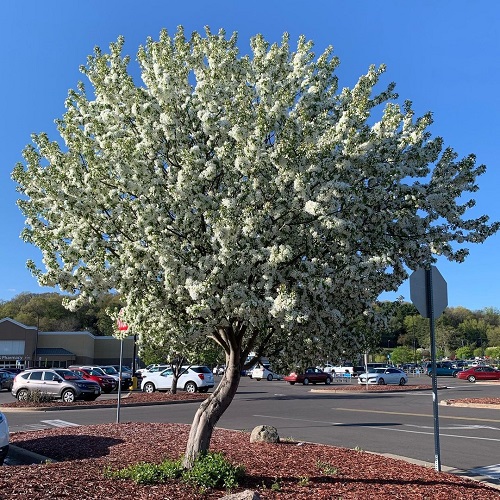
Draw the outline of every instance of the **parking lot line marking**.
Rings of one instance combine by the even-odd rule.
[[[366,410],[360,409],[338,408],[332,408],[332,410],[351,412],[375,413],[384,414],[388,414],[410,416],[414,416],[434,418],[432,414],[404,413],[406,412],[393,412],[381,410]],[[451,416],[439,414],[439,419],[464,420],[471,420],[485,422],[491,422],[500,423],[500,419],[493,419],[477,418],[476,416],[470,417],[455,416]]]
[[[498,431],[500,428],[491,426],[481,425],[465,425],[453,424],[447,427],[445,426],[440,426],[440,430],[470,430],[485,429]],[[405,426],[410,427],[414,427],[424,429],[433,429],[433,426],[423,426],[412,424],[402,424]]]
[[[255,417],[273,419],[304,422],[317,423],[321,423],[333,426],[345,426],[346,422],[336,422],[320,421],[308,419],[301,419],[286,417],[279,417],[272,415],[252,415]],[[384,430],[392,432],[399,432],[415,434],[433,435],[433,432],[419,431],[387,427],[381,427],[370,425],[365,425],[361,424],[357,426],[378,430]],[[452,437],[462,439],[468,439],[486,441],[500,442],[500,438],[487,438],[474,436],[470,436],[450,434],[440,433],[440,437]]]
[[[307,419],[302,419],[286,417],[282,417],[271,415],[253,415],[254,417],[265,418],[269,418],[281,420],[290,420],[304,422],[319,423],[331,425],[335,426],[338,425],[345,425],[344,423],[338,422],[337,423],[329,421],[322,421]]]
[[[42,420],[41,422],[48,424],[55,427],[75,427],[80,425],[78,424],[61,420]]]
[[[499,480],[500,478],[500,464],[496,464],[488,466],[487,466],[470,469],[468,472],[482,476],[485,476],[490,478]]]
[[[42,424],[27,424],[23,425],[15,426],[10,427],[10,433],[28,431],[47,430],[45,429],[51,428],[46,425]],[[11,430],[13,429],[20,429],[18,430]]]
[[[500,442],[500,438],[489,438],[476,436],[472,436],[449,434],[439,432],[440,437],[452,437],[462,439],[468,439],[486,441]],[[368,426],[364,426],[362,427],[370,428],[378,430],[385,430],[395,432],[399,432],[417,434],[433,435],[433,432],[429,432],[409,430],[397,428],[382,427]]]

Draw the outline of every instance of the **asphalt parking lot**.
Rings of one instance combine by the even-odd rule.
[[[336,387],[358,384],[355,380],[348,382],[336,382],[329,386],[322,384],[305,386],[300,383],[292,386],[282,381],[256,381],[244,376],[232,403],[217,425],[224,428],[249,431],[257,425],[266,424],[276,426],[281,436],[306,441],[352,448],[358,447],[366,451],[406,457],[432,466],[434,456],[431,378],[425,376],[411,377],[407,389],[417,385],[427,385],[429,389],[422,391],[403,390],[391,391],[381,393],[357,391],[334,392]],[[443,465],[463,470],[475,470],[482,467],[498,467],[497,444],[500,440],[500,417],[497,410],[440,406],[439,412],[442,460]],[[54,426],[87,425],[115,422],[116,407],[50,412],[31,411],[6,413],[12,433]],[[200,403],[189,403],[180,405],[121,407],[121,421],[191,423]],[[438,377],[438,400],[482,397],[500,397],[500,383],[471,383],[448,377]],[[0,391],[0,403],[14,401],[10,393]],[[116,400],[116,393],[104,396],[112,402]]]

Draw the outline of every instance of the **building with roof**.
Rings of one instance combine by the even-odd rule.
[[[96,336],[87,331],[65,332],[40,332],[37,327],[24,325],[10,318],[0,319],[0,368],[7,367],[14,367],[25,368],[37,366],[42,367],[66,367],[77,364],[88,365],[120,364],[120,351],[122,351],[122,364],[130,366],[135,365],[134,360],[136,349],[133,335],[125,337],[122,341],[112,336]]]

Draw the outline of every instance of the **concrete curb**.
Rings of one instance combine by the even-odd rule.
[[[494,404],[469,403],[454,402],[453,400],[443,400],[438,403],[443,406],[454,407],[463,407],[474,408],[495,409],[500,409],[500,405]]]
[[[17,446],[10,443],[9,448],[8,457],[15,461],[26,465],[35,464],[54,463],[58,461],[36,453]]]
[[[467,471],[460,469],[441,465],[441,471],[444,472],[449,473],[466,478],[485,484],[500,491],[500,482],[492,482],[491,483],[492,479],[488,477],[476,475],[472,475]],[[423,461],[388,453],[379,454],[375,452],[375,454],[386,457],[405,461],[406,462],[425,467],[434,468],[435,464]]]

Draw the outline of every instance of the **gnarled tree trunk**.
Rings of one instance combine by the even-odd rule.
[[[208,451],[213,431],[218,421],[230,404],[233,399],[238,387],[241,375],[241,370],[239,353],[231,352],[226,366],[226,370],[220,383],[215,390],[201,405],[195,415],[191,428],[184,458],[183,466],[188,469],[192,468],[195,460],[202,453]]]

